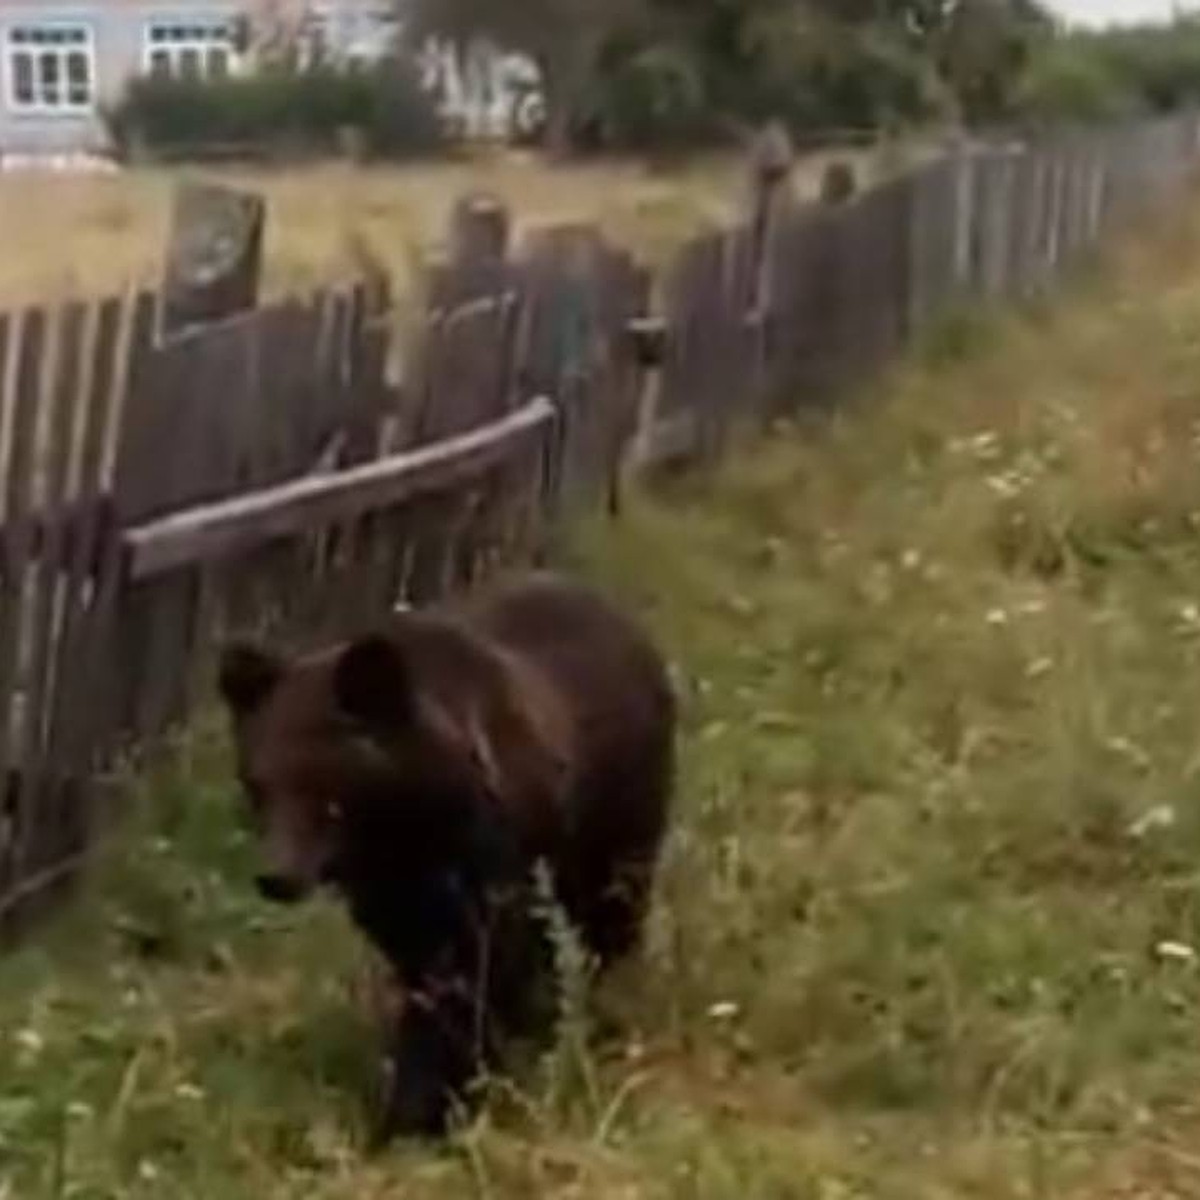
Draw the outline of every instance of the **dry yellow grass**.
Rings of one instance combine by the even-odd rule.
[[[159,267],[173,187],[189,173],[262,190],[269,203],[267,288],[273,291],[312,284],[345,265],[350,234],[365,238],[404,283],[423,253],[440,240],[452,200],[468,188],[493,189],[510,203],[520,226],[581,219],[600,221],[612,236],[656,259],[699,227],[734,217],[745,196],[744,162],[735,156],[711,157],[657,171],[637,162],[610,161],[553,167],[528,153],[497,151],[451,161],[365,169],[336,164],[284,170],[209,169],[202,171],[134,170],[110,176],[19,173],[0,175],[0,224],[9,233],[0,259],[0,305],[7,306],[66,295],[108,292],[131,280],[153,279]],[[795,180],[798,192],[811,192],[824,160],[815,156],[803,160]]]

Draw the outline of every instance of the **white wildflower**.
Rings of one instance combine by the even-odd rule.
[[[1152,831],[1170,829],[1176,824],[1176,813],[1174,807],[1167,805],[1160,805],[1150,809],[1135,820],[1129,828],[1130,835],[1135,838],[1143,838]]]
[[[740,1013],[740,1007],[736,1002],[724,1001],[712,1004],[707,1010],[709,1018],[715,1021],[729,1021],[737,1017]]]
[[[18,1046],[29,1055],[35,1055],[41,1052],[44,1047],[44,1040],[38,1031],[30,1027],[19,1030],[15,1035],[14,1039]]]
[[[1155,949],[1156,956],[1165,961],[1171,961],[1183,964],[1192,964],[1196,961],[1197,955],[1196,950],[1191,946],[1181,942],[1168,940],[1158,943]]]
[[[971,439],[970,448],[977,458],[982,461],[993,461],[999,456],[1001,448],[999,436],[995,431],[985,431]]]

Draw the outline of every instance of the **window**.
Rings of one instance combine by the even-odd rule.
[[[156,77],[194,80],[222,78],[229,74],[235,56],[234,33],[231,23],[222,22],[153,22],[146,28],[145,63],[148,73]]]
[[[5,68],[9,104],[13,109],[35,111],[87,111],[93,106],[94,51],[90,29],[86,26],[62,24],[10,26],[5,37]]]
[[[333,45],[331,15],[324,10],[308,9],[298,31],[297,46],[297,64],[301,70],[311,70],[321,67],[328,62]]]

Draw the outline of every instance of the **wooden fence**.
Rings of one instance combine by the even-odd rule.
[[[796,209],[767,180],[744,224],[694,238],[657,277],[591,226],[543,230],[509,253],[503,214],[463,210],[457,256],[430,275],[427,314],[401,380],[391,376],[397,333],[383,276],[265,305],[234,307],[225,317],[177,327],[162,318],[173,307],[151,293],[0,315],[0,779],[0,929],[13,933],[48,906],[80,871],[103,823],[112,768],[128,748],[154,746],[205,694],[214,645],[230,632],[253,629],[304,645],[373,621],[400,603],[425,604],[507,563],[536,557],[565,511],[618,500],[621,470],[670,460],[710,462],[721,454],[731,425],[831,401],[875,372],[940,315],[970,302],[1021,296],[1045,287],[1111,231],[1183,192],[1200,154],[1200,120],[1189,114],[1086,136],[957,152],[836,206]]]

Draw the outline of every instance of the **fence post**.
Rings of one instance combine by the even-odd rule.
[[[830,207],[845,204],[854,198],[858,190],[857,180],[852,165],[844,161],[838,160],[829,164],[823,172],[819,196],[821,204]]]
[[[973,256],[977,203],[976,154],[965,134],[952,139],[947,151],[948,157],[953,166],[954,183],[953,218],[954,241],[953,264],[954,293],[957,300],[970,293],[975,283]]]
[[[1003,145],[979,160],[984,185],[980,194],[977,215],[979,222],[979,290],[982,297],[989,302],[999,301],[1008,295],[1012,287],[1011,253],[1012,210],[1015,186],[1015,171],[1018,152],[1011,145]]]
[[[765,126],[756,140],[751,153],[751,200],[747,273],[744,295],[734,297],[744,319],[746,336],[750,338],[749,355],[753,378],[751,385],[753,394],[765,410],[769,382],[767,378],[772,338],[773,276],[773,248],[780,215],[786,201],[795,152],[788,131],[780,121],[774,121]]]
[[[140,488],[145,503],[163,487],[163,499],[171,497],[172,471],[162,466],[155,484],[125,475],[131,469],[144,472],[169,449],[170,422],[188,416],[187,398],[162,388],[160,366],[172,353],[166,344],[182,332],[253,310],[258,303],[265,225],[265,203],[260,195],[216,185],[188,183],[176,192],[155,342],[139,347],[147,358],[127,379],[120,453],[135,455],[117,465],[118,517],[128,519],[126,486]],[[191,681],[162,669],[162,663],[181,664],[197,626],[202,585],[199,572],[189,571],[142,586],[121,578],[114,604],[114,632],[124,656],[122,715],[131,734],[156,739],[184,710]],[[153,414],[147,425],[149,441],[139,448],[133,424],[144,414]],[[221,397],[213,397],[212,408],[221,412]],[[168,420],[156,420],[165,408],[171,410]]]
[[[754,143],[751,156],[751,212],[752,258],[751,301],[764,299],[769,283],[767,264],[770,236],[779,205],[780,195],[790,176],[794,154],[788,130],[779,122],[772,122],[763,129]]]
[[[166,337],[190,326],[216,320],[253,308],[257,302],[261,275],[265,213],[265,202],[256,194],[208,184],[185,184],[177,190],[167,254],[162,303],[161,335]]]
[[[494,194],[482,192],[468,192],[457,201],[451,214],[451,257],[455,265],[485,264],[503,261],[508,252],[511,224],[509,213],[502,199]]]
[[[448,311],[477,299],[499,295],[507,289],[511,278],[508,258],[511,238],[511,222],[508,209],[500,197],[484,191],[470,191],[460,196],[452,208],[447,225],[445,253],[430,271],[426,301],[430,310]]]

